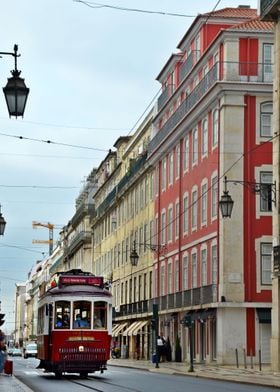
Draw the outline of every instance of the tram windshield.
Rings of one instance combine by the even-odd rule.
[[[91,302],[87,301],[77,301],[73,302],[73,328],[83,328],[87,329],[91,328]]]

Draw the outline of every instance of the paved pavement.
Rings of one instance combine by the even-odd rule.
[[[15,377],[13,375],[11,376],[6,375],[2,373],[0,373],[0,391],[7,392],[33,392],[33,391],[22,383]]]
[[[261,371],[256,364],[252,370],[249,364],[245,370],[245,368],[240,366],[239,368],[227,366],[199,365],[194,364],[194,372],[189,372],[189,365],[184,362],[180,363],[172,362],[167,362],[159,363],[157,369],[155,364],[150,361],[122,359],[112,359],[108,361],[108,365],[113,366],[120,366],[141,369],[146,371],[169,374],[185,375],[191,377],[199,377],[211,379],[220,380],[250,384],[280,388],[280,372],[272,372],[269,367],[263,367]],[[11,392],[36,392],[27,387],[14,376],[8,376],[0,373],[0,391]]]
[[[239,366],[239,368],[232,366],[199,365],[194,364],[194,372],[189,372],[189,364],[184,362],[180,363],[172,362],[164,362],[158,364],[159,368],[156,368],[156,364],[151,363],[151,361],[116,359],[112,359],[107,363],[111,366],[120,366],[136,368],[146,370],[153,372],[183,375],[193,377],[200,377],[210,379],[220,380],[265,386],[280,388],[280,372],[275,372],[271,371],[270,367],[265,366],[264,365],[260,371],[258,365],[255,365],[252,370],[249,364],[246,369]]]

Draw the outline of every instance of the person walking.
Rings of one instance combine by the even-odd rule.
[[[5,335],[0,329],[0,373],[2,373],[4,369],[4,366],[6,358],[6,348],[5,339]]]

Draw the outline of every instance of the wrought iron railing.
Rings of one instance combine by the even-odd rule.
[[[212,284],[210,285],[204,286],[161,296],[160,297],[128,304],[124,304],[120,306],[119,312],[115,312],[115,317],[120,317],[127,316],[144,313],[152,313],[153,305],[156,302],[159,306],[159,311],[171,310],[180,308],[184,307],[185,308],[193,306],[202,305],[213,303],[217,301],[217,284]]]
[[[220,63],[216,62],[213,66],[193,90],[186,98],[177,109],[158,131],[157,133],[150,142],[148,148],[148,154],[150,154],[166,139],[168,135],[172,133],[174,129],[183,119],[203,98],[214,85],[218,81],[240,83],[273,83],[273,64],[269,63],[261,63],[263,64],[256,63],[224,62]]]
[[[145,152],[134,161],[132,162],[128,171],[122,178],[109,194],[107,196],[104,200],[98,207],[96,211],[97,211],[97,216],[99,216],[103,214],[115,199],[117,196],[134,176],[139,172],[140,168],[142,168],[145,162],[147,157],[147,153]]]

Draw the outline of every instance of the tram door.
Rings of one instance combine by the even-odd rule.
[[[51,355],[52,339],[52,334],[53,316],[53,304],[49,304],[48,309],[48,317],[49,315],[48,322],[48,357],[49,361],[51,359]]]

